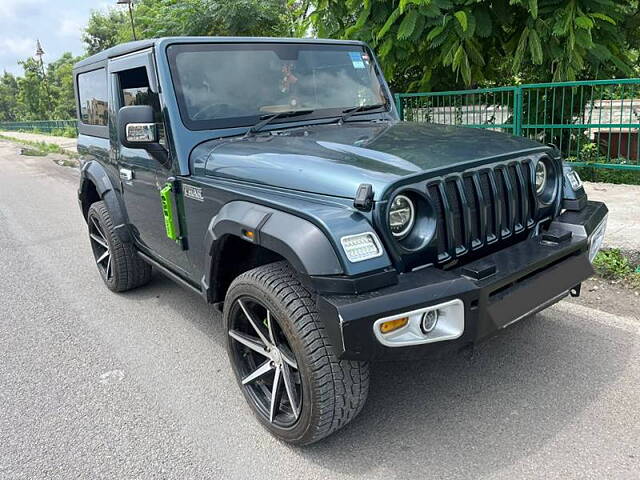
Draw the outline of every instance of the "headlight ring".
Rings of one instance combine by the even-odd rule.
[[[411,231],[415,223],[416,215],[416,211],[415,204],[407,195],[399,194],[392,199],[389,210],[388,217],[388,222],[391,233],[397,239],[405,238]]]
[[[544,193],[545,189],[548,179],[548,172],[547,167],[544,161],[541,160],[536,163],[534,176],[535,184],[535,190],[537,195],[539,196]]]

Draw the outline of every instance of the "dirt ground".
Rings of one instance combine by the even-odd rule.
[[[566,301],[583,305],[599,310],[635,319],[640,321],[640,289],[633,289],[621,283],[603,279],[598,277],[594,277],[583,283],[580,297],[576,298],[568,297]]]

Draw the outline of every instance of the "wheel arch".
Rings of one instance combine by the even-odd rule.
[[[114,228],[123,242],[130,242],[132,239],[127,220],[126,212],[123,205],[120,192],[114,188],[112,183],[104,167],[99,163],[95,161],[89,161],[83,165],[80,176],[80,184],[78,192],[78,198],[83,217],[87,220],[88,211],[91,205],[97,201],[103,200],[114,224]]]
[[[202,282],[209,301],[214,302],[222,301],[229,285],[236,276],[252,268],[280,260],[286,260],[298,274],[303,283],[310,285],[309,276],[323,276],[344,274],[344,270],[330,241],[320,228],[307,220],[282,211],[244,201],[234,201],[225,205],[211,221],[206,233],[205,244],[205,267]]]

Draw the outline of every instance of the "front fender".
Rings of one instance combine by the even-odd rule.
[[[205,246],[206,258],[205,272],[212,272],[211,262],[215,261],[216,251],[219,247],[219,240],[226,235],[233,235],[277,253],[287,260],[299,273],[309,276],[343,275],[344,270],[332,245],[323,232],[316,226],[310,222],[294,215],[267,207],[243,201],[234,201],[225,205],[211,221],[206,234]],[[247,237],[246,231],[254,232],[252,238]],[[206,279],[206,283],[210,285],[210,279]]]

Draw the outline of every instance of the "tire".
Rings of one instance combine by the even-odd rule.
[[[279,262],[256,268],[237,277],[232,283],[227,293],[224,306],[224,320],[229,357],[239,385],[254,414],[267,430],[280,440],[296,445],[307,445],[318,441],[346,425],[360,412],[366,400],[369,383],[369,366],[367,362],[344,360],[338,358],[317,312],[314,298],[302,285],[287,262]],[[278,399],[276,408],[272,408],[273,398]],[[276,385],[274,398],[274,385],[277,377],[281,380]],[[266,345],[271,350],[259,352]],[[251,381],[253,374],[259,375]],[[260,369],[267,371],[260,375]]]
[[[113,292],[123,292],[147,284],[151,277],[151,266],[139,258],[132,243],[123,243],[114,230],[111,217],[103,201],[97,201],[90,206],[87,217],[91,246],[98,269],[105,284]]]

